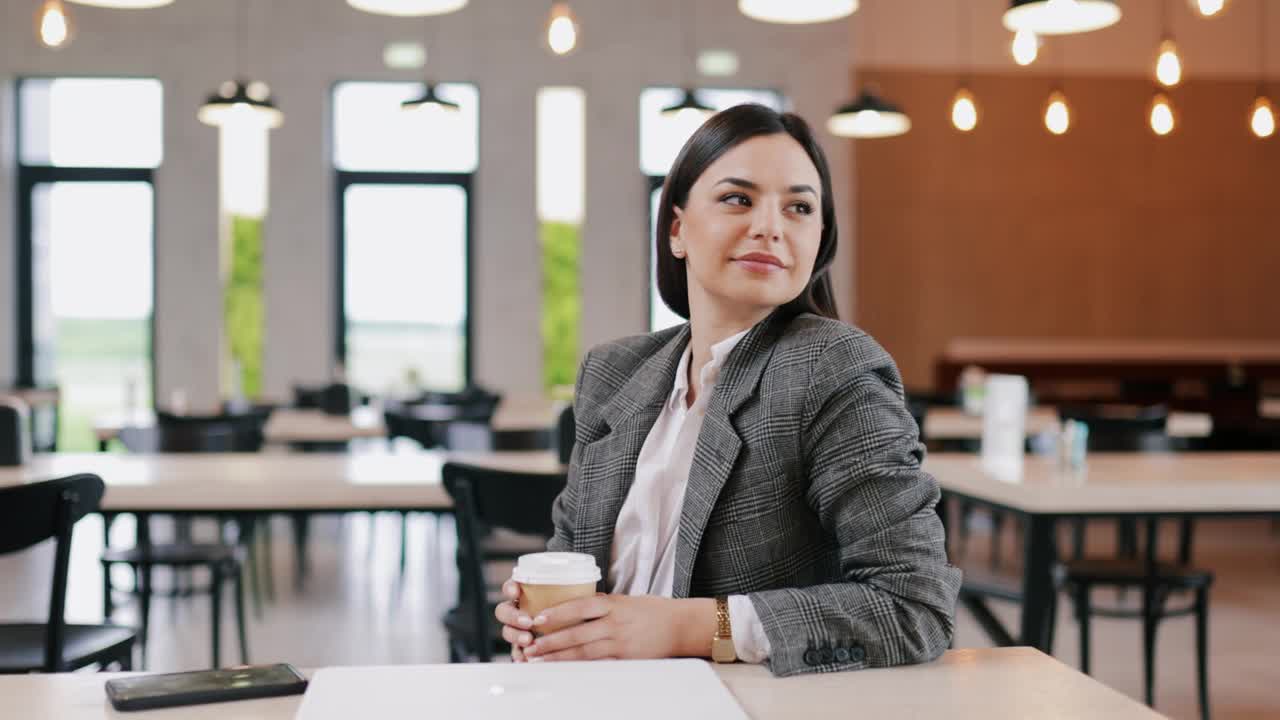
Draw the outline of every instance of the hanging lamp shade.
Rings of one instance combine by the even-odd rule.
[[[175,0],[68,0],[77,4],[97,7],[119,9],[147,9],[165,6],[172,4]]]
[[[867,139],[897,136],[908,132],[911,127],[911,120],[900,108],[881,97],[874,90],[864,87],[858,96],[852,102],[842,106],[828,119],[827,128],[835,136]]]
[[[1040,35],[1059,35],[1089,32],[1105,28],[1119,21],[1122,13],[1115,0],[1011,0],[1010,7],[1003,15],[1003,25],[1012,32],[1023,30]]]
[[[859,4],[858,0],[739,0],[738,5],[740,12],[747,17],[764,22],[783,24],[804,24],[826,22],[846,17],[857,11]]]
[[[348,5],[355,9],[375,14],[401,17],[439,15],[450,13],[461,9],[468,4],[468,0],[347,0]]]
[[[433,83],[427,82],[425,86],[425,91],[421,96],[401,103],[402,110],[409,111],[443,111],[454,112],[460,110],[460,106],[456,103],[449,101],[438,96]]]
[[[691,88],[685,88],[679,102],[673,105],[662,108],[661,115],[668,117],[678,116],[682,117],[699,116],[704,121],[716,112],[713,108],[702,103],[697,98],[695,91]]]
[[[198,119],[208,125],[219,127],[234,123],[245,122],[257,123],[272,129],[280,127],[284,120],[284,114],[273,104],[268,86],[261,82],[252,82],[238,79],[225,82],[221,85],[218,92],[209,96],[198,112]]]

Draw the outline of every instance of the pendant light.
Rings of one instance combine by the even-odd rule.
[[[222,83],[216,93],[210,95],[198,111],[197,116],[202,123],[219,128],[234,123],[254,123],[273,129],[283,125],[284,115],[273,103],[267,83],[246,80],[243,66],[245,53],[245,37],[247,33],[246,0],[238,0],[236,36],[237,47],[236,58],[237,71],[235,79]]]
[[[576,49],[580,32],[580,26],[576,16],[572,11],[567,2],[556,0],[552,4],[544,34],[546,47],[554,54],[560,56],[567,55]]]
[[[70,41],[74,33],[72,20],[62,0],[44,0],[39,6],[35,17],[37,37],[43,46],[50,49],[59,49],[66,46]]]
[[[1203,17],[1213,17],[1219,15],[1225,8],[1227,3],[1226,0],[1189,0],[1189,4]]]
[[[1115,0],[1011,0],[1010,7],[1003,15],[1003,24],[1010,31],[1026,30],[1042,35],[1071,34],[1089,32],[1105,28],[1118,22],[1122,13]]]
[[[1166,136],[1172,133],[1176,126],[1176,119],[1172,104],[1167,95],[1162,92],[1157,92],[1153,98],[1149,111],[1149,123],[1152,130],[1157,136]]]
[[[1250,111],[1249,122],[1251,131],[1259,138],[1269,138],[1275,133],[1276,127],[1275,110],[1270,99],[1266,94],[1265,80],[1266,64],[1266,25],[1267,19],[1266,2],[1258,1],[1259,13],[1258,25],[1259,69],[1256,97]]]
[[[1061,89],[1055,88],[1050,94],[1045,104],[1044,123],[1049,132],[1055,135],[1064,135],[1070,129],[1071,117],[1070,109],[1065,95]]]
[[[175,0],[69,0],[77,4],[104,8],[121,9],[147,9],[160,7],[172,4]]]
[[[1158,82],[1165,87],[1172,88],[1180,83],[1182,75],[1182,65],[1170,27],[1169,14],[1169,0],[1161,0],[1161,17],[1162,31],[1155,69],[1155,76]]]
[[[957,3],[956,15],[958,43],[960,59],[966,66],[966,73],[960,82],[952,101],[951,110],[951,122],[956,129],[966,133],[975,129],[978,121],[978,110],[974,96],[969,87],[969,68],[973,67],[970,46],[970,28],[972,21],[969,11],[970,5],[966,4],[962,10]]]
[[[439,96],[436,91],[436,85],[428,78],[424,83],[424,90],[421,96],[401,102],[402,111],[434,114],[453,113],[459,111],[461,106]],[[428,20],[426,24],[429,36],[427,45],[428,63],[430,63],[430,57],[437,55],[435,26]],[[429,64],[425,67],[430,68]]]
[[[835,136],[859,139],[869,139],[891,137],[901,135],[909,131],[911,127],[911,120],[901,108],[880,96],[876,88],[864,84],[858,95],[854,100],[839,107],[827,122],[827,130]]]
[[[859,0],[739,0],[738,5],[739,11],[745,16],[763,22],[782,24],[805,24],[826,22],[844,18],[857,11],[859,4]]]
[[[403,17],[410,16],[425,16],[447,14],[461,9],[468,4],[468,0],[347,0],[348,5],[355,9],[374,14]]]
[[[1043,43],[1040,37],[1030,30],[1018,30],[1014,34],[1011,44],[1011,53],[1016,63],[1021,66],[1028,66],[1036,60],[1040,47]]]
[[[858,97],[851,102],[839,108],[829,119],[827,125],[829,131],[835,136],[863,139],[890,137],[904,134],[910,130],[911,122],[908,116],[897,106],[879,96],[871,86],[864,86]]]
[[[683,88],[681,99],[676,104],[662,108],[660,112],[661,116],[674,119],[681,125],[699,126],[713,115],[715,110],[699,101],[690,82]],[[686,78],[690,72],[689,68],[694,66],[695,60],[691,49],[696,13],[692,2],[684,2],[682,6],[685,21],[681,23],[682,61]]]

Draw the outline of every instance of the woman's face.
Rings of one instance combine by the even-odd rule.
[[[821,186],[818,171],[800,144],[785,132],[748,139],[723,154],[703,172],[691,188],[684,208],[676,207],[670,240],[672,253],[686,260],[691,316],[708,311],[731,315],[765,313],[798,297],[811,277],[822,234]]]

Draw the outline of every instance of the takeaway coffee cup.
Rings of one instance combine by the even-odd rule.
[[[511,577],[521,586],[520,610],[531,618],[535,618],[546,609],[574,599],[592,596],[601,577],[601,573],[592,555],[579,553],[554,552],[521,555]],[[550,623],[533,628],[534,634],[545,634],[563,628],[563,624]]]

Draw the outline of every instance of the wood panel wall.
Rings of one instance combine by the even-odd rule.
[[[1043,76],[983,75],[971,79],[981,113],[978,129],[966,135],[954,130],[948,117],[956,76],[883,68],[860,73],[911,114],[913,130],[898,138],[855,142],[856,322],[878,339],[899,362],[909,388],[930,388],[934,360],[948,339],[958,336],[1196,338],[1280,338],[1280,134],[1261,141],[1248,131],[1247,116],[1257,85],[1249,80],[1188,81],[1171,93],[1180,127],[1170,137],[1156,138],[1146,123],[1153,82],[1147,78],[1070,77],[1063,83],[1074,115],[1071,132],[1051,137],[1041,122],[1051,80]]]

